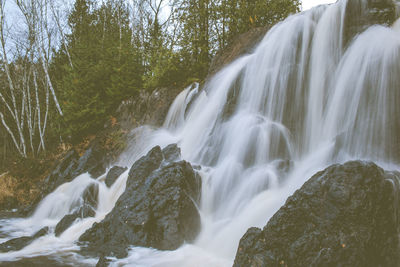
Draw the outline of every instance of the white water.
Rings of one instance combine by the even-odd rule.
[[[290,17],[270,30],[252,54],[241,57],[218,73],[200,91],[197,84],[194,89],[188,88],[179,95],[171,107],[163,127],[159,129],[143,127],[133,130],[131,147],[122,155],[118,165],[129,166],[155,145],[165,146],[171,143],[178,143],[184,159],[202,166],[200,173],[203,179],[202,196],[200,211],[202,219],[201,233],[193,244],[186,244],[176,251],[165,252],[144,248],[132,248],[128,258],[114,261],[113,266],[228,266],[232,264],[240,238],[250,226],[263,227],[289,196],[316,172],[334,163],[357,159],[373,160],[388,170],[400,169],[400,141],[398,135],[400,128],[400,21],[396,22],[393,27],[373,26],[357,35],[344,50],[344,23],[346,0],[332,5],[319,7]],[[73,242],[93,223],[102,219],[109,212],[124,189],[127,176],[126,171],[109,190],[99,178],[96,182],[84,174],[70,183],[63,185],[45,199],[31,218],[20,220],[5,220],[3,231],[9,233],[9,238],[33,233],[45,225],[53,226],[76,205],[84,189],[91,183],[99,183],[99,206],[95,217],[78,221],[58,238],[51,234],[41,238],[22,250],[0,255],[0,261],[46,254],[69,255],[78,249]],[[93,264],[95,259],[73,259],[69,257],[65,261]]]

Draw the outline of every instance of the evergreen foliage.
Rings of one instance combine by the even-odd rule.
[[[128,14],[126,7],[122,2],[107,2],[95,9],[94,3],[89,0],[77,0],[73,10],[69,16],[69,22],[72,32],[68,37],[68,49],[71,55],[73,63],[72,67],[66,60],[65,50],[61,50],[58,55],[61,66],[54,67],[63,74],[58,76],[57,85],[60,90],[64,110],[65,132],[71,141],[78,141],[84,136],[99,130],[107,118],[124,98],[135,95],[142,86],[143,67],[141,66],[140,53],[131,43],[131,32]]]
[[[41,67],[40,62],[46,60],[44,65],[49,67],[50,84],[44,72],[31,73],[29,83],[33,84],[33,74],[38,75],[37,79],[47,86],[40,90],[48,94],[50,86],[54,86],[63,113],[59,112],[51,102],[46,133],[47,139],[66,141],[72,143],[78,143],[84,137],[100,130],[116,109],[122,100],[138,95],[139,90],[151,90],[161,87],[182,87],[192,81],[205,79],[211,60],[217,51],[223,49],[238,35],[254,27],[270,26],[280,21],[292,13],[298,12],[300,7],[299,0],[134,0],[106,0],[101,2],[92,0],[76,0],[71,10],[64,15],[67,19],[66,28],[61,27],[61,15],[55,11],[54,5],[50,7],[58,27],[61,36],[48,42],[59,43],[48,47],[52,52],[39,59],[25,57],[24,62],[29,74],[29,66]],[[0,84],[8,85],[4,67],[0,72]],[[36,40],[34,28],[26,40]],[[4,140],[7,136],[7,132],[0,128],[0,135]],[[18,66],[16,56],[9,66]],[[17,80],[18,72],[11,69],[11,74]],[[47,24],[43,24],[48,32],[52,32]],[[7,118],[6,110],[2,106],[2,111]],[[12,144],[10,139],[4,149]]]

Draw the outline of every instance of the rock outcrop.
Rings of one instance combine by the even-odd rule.
[[[31,205],[25,208],[22,215],[27,215],[33,212],[39,202],[47,195],[54,191],[58,187],[63,184],[71,181],[78,176],[84,173],[88,172],[92,177],[96,178],[105,172],[107,167],[111,160],[109,154],[99,141],[97,140],[92,143],[82,156],[81,156],[74,150],[69,151],[62,159],[59,163],[55,165],[50,173],[41,183],[41,191]],[[89,194],[93,193],[97,197],[97,192],[85,192]]]
[[[96,213],[95,210],[97,209],[98,201],[98,193],[99,191],[98,184],[92,184],[84,191],[82,199],[82,203],[78,210],[70,214],[65,215],[58,223],[55,228],[55,236],[59,236],[68,228],[79,218],[81,219],[89,217],[94,217]]]
[[[123,167],[117,166],[115,166],[111,168],[107,174],[105,180],[105,184],[106,182],[107,187],[111,187],[121,174],[125,172],[128,169]]]
[[[161,126],[170,107],[177,95],[181,92],[182,88],[175,88],[158,88],[151,92],[145,91],[141,91],[139,96],[123,101],[117,110],[117,118],[119,126],[124,130],[128,131],[134,128],[144,125]]]
[[[4,253],[5,252],[20,250],[25,247],[32,243],[34,240],[47,234],[49,230],[48,227],[44,227],[33,235],[31,236],[25,236],[17,238],[12,239],[1,244],[0,245],[0,252]]]
[[[159,146],[155,147],[145,156],[135,162],[130,170],[125,191],[118,200],[113,210],[100,223],[96,223],[80,237],[80,241],[88,242],[87,252],[99,255],[122,257],[127,255],[126,249],[132,245],[136,246],[151,247],[162,250],[174,250],[185,242],[192,241],[196,236],[200,227],[200,217],[196,205],[200,197],[201,187],[200,179],[195,173],[191,165],[184,161],[175,161],[180,159],[179,149],[175,145],[166,147],[163,152]]]
[[[400,173],[386,172],[374,164],[367,162],[354,161],[339,165],[334,165],[316,174],[289,198],[284,205],[270,220],[263,230],[256,228],[249,229],[240,242],[235,261],[234,266],[373,266],[400,266],[399,249],[399,185]]]
[[[345,47],[358,33],[360,33],[372,25],[379,24],[389,26],[396,20],[396,10],[397,8],[395,2],[392,0],[353,0],[347,2],[346,9],[345,24],[344,32],[345,37],[344,42]]]

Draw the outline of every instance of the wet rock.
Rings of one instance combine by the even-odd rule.
[[[49,267],[47,266],[55,267],[76,266],[81,266],[81,264],[77,262],[76,261],[74,266],[70,262],[66,263],[58,259],[55,259],[51,256],[39,256],[37,257],[27,258],[23,258],[16,261],[2,261],[0,264],[3,267]]]
[[[71,181],[78,176],[84,173],[89,172],[93,177],[97,177],[105,172],[105,168],[107,160],[104,152],[99,145],[94,145],[88,149],[82,157],[74,150],[69,151],[60,163],[59,163],[42,183],[42,191],[31,205],[25,208],[22,215],[27,215],[33,212],[34,209],[45,196],[52,192],[58,187],[63,184]],[[98,187],[96,192],[87,192],[88,195],[83,198],[89,198],[93,196],[90,203],[93,208],[97,207],[97,201]],[[96,190],[94,187],[90,190]]]
[[[108,161],[106,158],[106,154],[104,150],[100,144],[93,143],[80,158],[79,155],[75,150],[71,150],[63,159],[54,169],[49,176],[45,179],[44,183],[46,186],[44,194],[45,195],[55,190],[59,186],[64,183],[69,182],[76,177],[82,174],[87,172],[95,178],[99,177],[100,175],[104,173]]]
[[[82,207],[77,211],[71,214],[65,215],[59,222],[56,226],[55,229],[55,236],[59,236],[75,222],[78,218],[81,219],[95,216],[95,212],[92,207],[88,205],[85,205]]]
[[[98,175],[103,174],[106,168],[99,167],[99,163],[95,161],[103,162],[100,158],[99,159],[101,152],[97,150],[99,149],[89,148],[83,156],[79,157],[78,153],[74,150],[70,151],[58,165],[54,169],[49,176],[45,179],[44,183],[45,187],[43,191],[41,199],[46,195],[52,192],[59,186],[64,183],[69,182],[76,177],[86,172],[92,173]]]
[[[79,154],[74,150],[72,150],[67,153],[59,163],[54,167],[50,173],[44,180],[41,185],[41,192],[37,196],[33,202],[22,210],[21,213],[23,216],[27,216],[32,213],[40,201],[47,195],[55,190],[59,186],[64,183],[72,181],[73,178],[75,178],[76,170],[79,160]]]
[[[32,243],[34,240],[47,234],[49,229],[48,227],[44,227],[32,236],[25,236],[13,239],[12,239],[1,244],[0,245],[0,252],[6,252],[20,250],[25,247]]]
[[[76,211],[71,214],[68,214],[63,217],[58,223],[55,228],[55,236],[59,236],[75,222],[78,218],[82,219],[90,217],[95,217],[96,213],[92,206],[89,205],[85,203],[85,204]]]
[[[98,263],[97,261],[96,267],[105,267],[109,266],[109,264],[111,261],[107,259],[103,254],[102,256],[100,256]]]
[[[98,184],[92,184],[85,190],[83,194],[81,207],[78,210],[71,214],[64,216],[56,226],[55,229],[55,235],[58,236],[60,235],[67,229],[79,218],[83,219],[84,218],[93,217],[96,215],[96,211],[98,203]]]
[[[99,144],[95,144],[90,147],[86,151],[82,157],[78,160],[78,165],[73,174],[75,177],[83,173],[88,172],[92,177],[96,178],[105,173],[107,165],[106,150]]]
[[[347,1],[346,10],[344,34],[345,36],[344,43],[345,48],[349,42],[357,35],[372,25],[379,24],[389,26],[396,20],[396,5],[393,0],[354,0],[350,1]]]
[[[77,218],[79,218],[79,214],[77,213],[73,213],[75,214],[69,214],[63,217],[57,225],[56,224],[55,231],[55,236],[59,236],[74,223]]]
[[[339,165],[334,165],[316,174],[289,198],[284,205],[270,220],[263,230],[251,227],[242,238],[236,256],[234,266],[385,266],[399,266],[399,223],[398,198],[400,173],[386,172],[374,164],[368,162],[354,161]]]
[[[128,169],[126,168],[117,166],[113,166],[109,171],[106,176],[105,182],[107,186],[107,187],[111,187],[121,174],[125,172]]]
[[[91,210],[96,210],[98,205],[98,199],[99,189],[99,185],[96,183],[94,183],[87,187],[87,188],[84,192],[82,197],[84,209],[83,210],[84,213],[89,213],[91,212],[86,210],[89,208],[93,209]]]
[[[170,144],[162,150],[162,152],[164,156],[165,161],[170,162],[176,161],[180,159],[181,157],[181,151],[177,144]]]
[[[276,169],[279,179],[279,181],[280,183],[284,181],[288,175],[292,170],[294,166],[294,162],[291,160],[284,160],[281,159],[277,160],[273,163]]]
[[[70,150],[72,151],[68,152],[61,162],[55,167],[49,176],[45,179],[44,183],[46,186],[42,196],[44,196],[53,191],[59,186],[64,183],[69,182],[75,177],[73,176],[78,165],[79,157],[78,153],[74,150]]]
[[[132,245],[136,246],[151,247],[162,250],[174,250],[185,242],[192,241],[196,236],[200,227],[200,217],[195,204],[199,200],[201,188],[200,178],[196,176],[190,164],[184,161],[162,164],[164,157],[171,158],[164,154],[158,146],[150,151],[147,155],[135,162],[130,170],[125,191],[118,200],[114,208],[101,223],[96,223],[80,237],[80,241],[88,241],[87,251],[99,255],[123,257],[127,255],[126,249]]]

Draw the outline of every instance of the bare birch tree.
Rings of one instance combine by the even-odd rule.
[[[29,149],[32,155],[38,154],[41,150],[46,151],[45,136],[50,111],[50,98],[52,98],[55,106],[55,110],[59,115],[63,115],[49,72],[49,62],[54,46],[53,42],[57,39],[54,32],[59,33],[63,39],[59,18],[53,6],[46,0],[15,0],[14,4],[22,14],[24,25],[24,34],[17,36],[13,36],[12,42],[13,49],[7,49],[11,46],[7,38],[10,32],[7,28],[7,20],[5,13],[6,0],[0,0],[0,53],[3,70],[7,79],[7,85],[0,89],[0,103],[6,107],[7,113],[0,112],[0,122],[9,135],[16,149],[22,157],[27,157]],[[51,29],[49,23],[50,18],[55,22],[57,30]],[[47,10],[51,9],[51,15]]]

